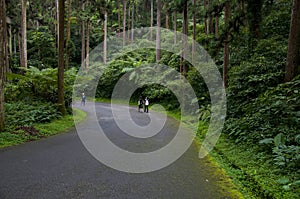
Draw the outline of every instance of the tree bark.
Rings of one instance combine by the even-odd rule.
[[[134,37],[134,0],[132,3],[132,9],[131,16],[132,14],[131,19],[132,17],[131,21],[132,25],[131,26],[132,30],[131,28],[131,41],[133,41]]]
[[[300,4],[299,0],[293,0],[292,12],[291,16],[290,29],[288,44],[288,48],[286,65],[285,70],[285,82],[289,82],[290,81],[296,76],[298,72],[298,68],[300,65]]]
[[[174,31],[174,44],[178,43],[177,42],[177,13],[178,12],[174,11],[174,20],[173,24],[174,22],[173,26],[175,27],[173,27]]]
[[[169,15],[167,11],[166,14],[165,25],[166,29],[169,29]]]
[[[196,4],[196,0],[194,0],[192,1],[193,7],[193,36],[192,51],[192,61],[194,61],[195,50],[196,42],[195,43],[196,37],[196,14],[195,10]]]
[[[86,58],[85,58],[86,60],[85,65],[86,63],[86,70],[88,73],[89,67],[89,49],[90,37],[90,33],[89,35],[90,31],[90,22],[88,19],[86,22]]]
[[[85,70],[85,23],[84,19],[82,19],[81,26],[81,66],[82,70]],[[82,10],[83,12],[85,8],[84,7],[84,1],[82,4]]]
[[[105,7],[104,16],[104,34],[103,49],[103,61],[105,65],[107,61],[107,11]]]
[[[153,29],[152,31],[153,25],[153,0],[151,0],[151,11],[150,26],[150,39],[152,42],[153,38]]]
[[[123,0],[123,46],[125,46],[126,42],[126,7],[127,1],[125,0]]]
[[[4,75],[6,74],[4,74],[6,63],[5,64],[6,56],[6,39],[7,35],[6,30],[6,9],[5,0],[0,0],[0,132],[4,130],[5,126],[5,119],[4,100]]]
[[[58,108],[62,115],[65,115],[66,113],[65,103],[64,98],[64,13],[65,1],[63,0],[59,0],[59,6],[58,4],[59,10],[59,16],[58,25],[59,29],[58,36]]]
[[[227,40],[228,38],[228,36],[227,35],[225,40],[224,47],[224,52],[223,75],[223,85],[226,89],[228,85],[228,75],[229,57],[229,44]],[[229,2],[226,2],[225,4],[224,13],[225,17],[224,15],[225,25],[227,26],[229,22],[230,12],[230,7]]]
[[[121,24],[120,19],[120,0],[117,1],[118,13],[118,36],[120,36],[120,31],[121,27],[120,22]]]
[[[215,37],[218,38],[219,36],[219,16],[216,16],[215,19]]]
[[[204,27],[205,33],[207,36],[208,32],[208,19],[206,15],[204,21]],[[204,0],[204,9],[206,13],[207,10],[207,0]]]
[[[188,70],[188,67],[184,60],[186,59],[187,54],[186,54],[188,50],[187,46],[188,46],[187,42],[188,30],[188,12],[187,14],[188,10],[187,5],[187,0],[184,1],[183,10],[183,26],[182,33],[183,38],[182,39],[183,43],[182,60],[182,69],[183,74],[186,78]]]
[[[26,14],[26,6],[27,0],[21,0],[21,39],[22,37],[21,43],[22,45],[21,50],[21,54],[20,61],[21,67],[27,68],[27,31]]]
[[[159,62],[161,58],[161,50],[160,52],[161,44],[161,28],[160,30],[161,24],[161,0],[157,0],[157,21],[156,38],[156,62]]]
[[[70,20],[71,10],[71,0],[67,0],[68,6],[67,21],[67,27],[66,42],[66,56],[65,65],[65,69],[68,70],[69,66],[69,50],[70,44],[71,30],[70,32],[71,26]]]
[[[127,16],[128,21],[127,22],[128,34],[127,35],[129,41],[131,37],[130,38],[131,33],[130,35],[131,32],[130,25],[131,14],[130,16],[130,0],[128,3],[128,18]]]

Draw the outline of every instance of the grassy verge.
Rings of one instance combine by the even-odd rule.
[[[211,155],[211,156],[217,160],[225,169],[228,174],[233,177],[235,183],[239,185],[240,189],[246,197],[244,198],[270,198],[283,199],[300,198],[299,196],[300,190],[295,187],[289,187],[289,190],[285,189],[287,182],[284,182],[284,179],[291,178],[297,174],[289,173],[284,176],[278,172],[279,168],[270,163],[270,158],[265,154],[259,151],[259,149],[245,144],[236,144],[224,135],[219,139],[217,146]]]
[[[6,130],[8,131],[2,132],[0,134],[0,148],[21,144],[30,141],[37,140],[43,138],[60,133],[66,132],[68,130],[72,127],[74,126],[74,120],[80,122],[78,121],[83,121],[86,117],[86,113],[78,109],[73,109],[73,115],[68,115],[58,120],[53,120],[52,122],[43,124],[35,124],[29,127],[24,127],[17,129],[14,126]]]
[[[216,168],[216,174],[224,177],[224,182],[219,183],[222,189],[229,190],[232,198],[244,198],[248,199],[265,198],[287,199],[294,198],[299,198],[300,189],[295,186],[291,186],[287,187],[289,183],[286,179],[293,179],[293,176],[296,176],[296,173],[289,173],[284,176],[278,174],[278,168],[270,163],[269,158],[266,154],[260,152],[259,148],[251,145],[237,144],[233,141],[229,139],[223,134],[222,134],[218,141],[218,142],[214,149],[210,154],[208,158],[210,162]],[[204,136],[208,128],[208,124],[200,121],[199,124],[199,129],[196,136],[196,141],[200,148],[201,144],[204,140]],[[167,114],[175,119],[180,120],[180,112],[172,112],[168,111]],[[230,180],[228,177],[229,174]]]
[[[270,157],[263,153],[257,148],[251,145],[243,144],[238,144],[226,137],[226,135],[222,134],[218,141],[218,142],[214,149],[210,154],[210,157],[231,177],[233,182],[246,199],[263,198],[288,199],[293,198],[299,198],[300,189],[292,186],[288,190],[284,189],[285,185],[280,182],[281,180],[284,184],[284,179],[291,178],[297,174],[290,173],[283,176],[278,173],[279,168],[270,163]],[[197,134],[197,138],[201,144],[207,128],[207,124],[203,124],[199,126],[199,131]]]

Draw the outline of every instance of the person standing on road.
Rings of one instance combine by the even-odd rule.
[[[85,106],[86,97],[84,92],[83,94],[82,92],[81,102],[81,106]]]
[[[148,97],[146,97],[145,100],[144,112],[148,113],[149,101]]]
[[[142,97],[143,96],[140,96],[138,102],[138,112],[142,112],[139,110],[143,108],[143,102],[144,104]]]

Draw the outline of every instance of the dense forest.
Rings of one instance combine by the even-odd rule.
[[[90,63],[90,52],[100,44],[103,45],[102,62],[107,66],[99,81],[96,92],[96,99],[107,99],[111,97],[115,84],[126,73],[146,63],[159,63],[169,66],[182,74],[189,81],[196,93],[201,123],[197,136],[202,140],[210,118],[211,107],[210,96],[204,80],[189,62],[183,60],[181,55],[158,49],[161,34],[156,28],[146,34],[157,43],[156,49],[127,50],[116,58],[112,59],[113,50],[119,49],[135,40],[135,32],[131,29],[150,27],[160,27],[177,31],[188,36],[204,47],[213,59],[222,75],[227,97],[227,117],[220,141],[220,145],[216,147],[216,159],[232,168],[227,170],[247,191],[254,198],[297,198],[300,190],[300,77],[300,2],[296,0],[175,0],[171,1],[161,0],[107,0],[42,0],[0,0],[0,146],[6,146],[43,137],[36,132],[35,125],[39,123],[46,123],[72,113],[71,107],[74,81],[79,70],[84,71],[87,79],[94,79],[93,67],[98,67]],[[179,111],[179,103],[170,90],[159,85],[140,87],[131,100],[135,102],[140,94],[150,97],[152,103],[164,104],[167,110],[174,113]],[[90,86],[86,85],[78,91],[78,97],[82,91],[89,93]],[[176,31],[172,38],[175,46],[181,38],[176,37]],[[119,38],[113,42],[107,42],[111,36]],[[193,42],[188,44],[193,53],[195,47]]]

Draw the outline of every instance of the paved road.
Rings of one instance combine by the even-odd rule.
[[[208,159],[197,159],[198,151],[197,147],[194,143],[184,155],[175,162],[169,166],[160,170],[148,173],[138,174],[127,173],[115,170],[102,164],[90,155],[81,142],[75,128],[67,133],[13,147],[10,147],[0,150],[0,199],[13,198],[24,198],[28,199],[43,198],[84,198],[145,199],[156,199],[160,198],[165,199],[188,199],[195,198],[214,199],[229,198],[218,185],[219,177],[215,175],[214,168],[208,164]],[[144,153],[144,152],[156,150],[172,140],[175,131],[177,127],[177,122],[169,118],[165,126],[160,133],[148,139],[134,138],[122,133],[112,118],[110,106],[106,104],[96,103],[96,109],[100,124],[107,135],[115,144],[129,151]],[[149,115],[142,113],[138,113],[136,109],[131,109],[131,116],[136,123],[145,123],[149,122]],[[80,125],[86,125],[87,121]]]

